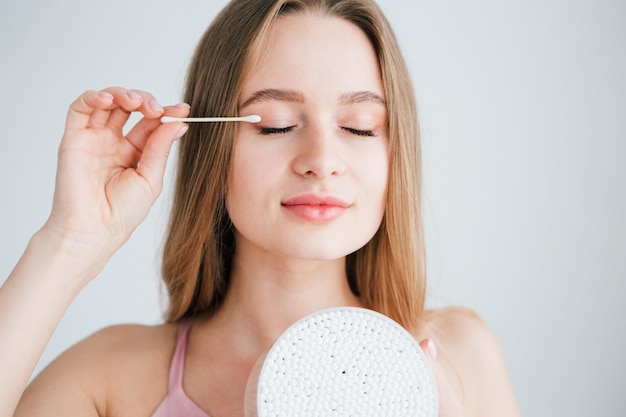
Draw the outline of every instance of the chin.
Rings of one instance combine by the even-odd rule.
[[[344,258],[362,247],[368,242],[366,241],[361,244],[339,244],[335,242],[331,244],[327,242],[317,243],[310,241],[306,242],[301,242],[281,248],[281,253],[286,256],[291,258],[298,259],[316,261],[333,261]]]

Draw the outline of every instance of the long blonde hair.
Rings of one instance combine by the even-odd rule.
[[[374,237],[364,247],[347,256],[346,271],[351,288],[365,306],[387,315],[408,328],[415,328],[422,317],[425,293],[425,258],[421,217],[421,156],[415,99],[407,68],[390,25],[376,4],[368,0],[233,0],[219,14],[200,40],[189,68],[184,100],[191,105],[191,116],[236,114],[243,81],[257,58],[266,35],[275,20],[285,14],[314,13],[339,17],[355,24],[365,32],[378,54],[387,105],[389,124],[389,180],[386,207],[382,222]],[[225,204],[233,143],[237,128],[236,124],[217,123],[213,124],[191,124],[185,138],[181,140],[173,205],[164,250],[162,272],[171,303],[165,317],[169,321],[200,314],[212,314],[219,308],[228,288],[230,268],[235,246],[232,227]]]

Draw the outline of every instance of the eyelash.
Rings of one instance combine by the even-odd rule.
[[[289,127],[279,128],[266,127],[264,128],[259,128],[259,134],[264,135],[284,134],[287,133],[292,130],[295,126],[287,126]]]
[[[360,130],[351,128],[343,127],[342,129],[352,134],[363,137],[375,137],[376,135],[370,130]]]
[[[276,135],[285,134],[291,131],[295,126],[290,126],[282,128],[271,128],[273,127],[260,128],[258,132],[262,135]],[[342,127],[342,129],[348,132],[357,136],[366,137],[375,137],[376,135],[370,130],[360,130],[346,127]]]

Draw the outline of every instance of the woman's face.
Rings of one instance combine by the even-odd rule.
[[[366,35],[355,25],[337,18],[317,16],[285,16],[278,19],[270,33],[260,59],[245,82],[239,105],[241,115],[258,114],[263,120],[257,124],[241,123],[235,143],[227,202],[228,211],[234,226],[238,252],[250,251],[294,258],[323,260],[338,259],[360,248],[368,242],[379,227],[384,211],[388,171],[388,148],[387,113],[379,66],[375,52]]]

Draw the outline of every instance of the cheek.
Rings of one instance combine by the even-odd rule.
[[[244,150],[246,149],[236,145],[234,146],[229,179],[227,196],[226,200],[228,213],[233,221],[240,217],[239,213],[245,205],[242,203],[251,198],[250,192],[254,192],[255,184],[250,180],[256,178],[249,171],[254,169],[255,165],[251,159],[249,153]]]
[[[238,217],[256,215],[259,210],[268,210],[269,199],[273,194],[271,190],[275,185],[279,167],[276,160],[276,156],[266,152],[254,146],[234,146],[229,180],[227,200],[227,208],[232,220]]]
[[[372,153],[367,157],[360,161],[358,171],[355,173],[358,178],[358,186],[360,191],[359,200],[360,204],[359,215],[357,219],[358,224],[353,225],[353,233],[358,240],[358,247],[353,248],[356,250],[361,247],[371,240],[380,226],[385,212],[388,181],[388,159],[386,150]]]
[[[379,210],[381,217],[384,210],[384,206],[386,199],[386,193],[388,182],[388,173],[389,169],[387,151],[386,149],[381,149],[380,152],[375,152],[371,154],[360,164],[359,173],[359,177],[363,185],[363,189],[366,194],[365,197],[371,205],[373,210]]]

